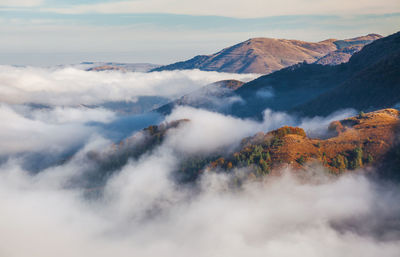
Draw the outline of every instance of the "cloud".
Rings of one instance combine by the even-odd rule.
[[[262,131],[267,132],[271,130],[276,129],[284,125],[296,124],[296,119],[282,112],[274,112],[270,110],[265,110],[263,121],[259,122],[249,119],[242,119],[224,115],[219,113],[183,106],[175,109],[172,114],[166,117],[166,121],[170,121],[189,118],[190,122],[171,132],[167,140],[168,144],[172,145],[180,151],[184,153],[202,153],[216,151],[231,146],[235,146],[245,137],[251,136],[258,132]]]
[[[259,76],[254,74],[235,74],[211,72],[205,72],[197,70],[179,71],[168,71],[152,73],[147,73],[129,72],[125,73],[119,72],[89,72],[70,67],[57,69],[51,69],[28,67],[22,67],[0,66],[0,101],[13,104],[30,103],[54,105],[78,105],[83,104],[90,105],[99,104],[112,101],[130,101],[135,102],[138,96],[160,96],[173,98],[192,91],[213,82],[226,79],[235,79],[247,81]]]
[[[32,177],[13,164],[1,167],[0,180],[0,201],[2,208],[0,252],[7,256],[86,256],[135,256],[258,256],[262,255],[275,256],[336,256],[350,254],[354,256],[397,256],[399,249],[399,236],[383,241],[369,233],[360,234],[350,228],[338,231],[333,225],[367,215],[375,215],[375,221],[382,222],[385,217],[382,213],[389,213],[394,217],[399,216],[399,209],[390,204],[399,200],[399,193],[397,188],[386,188],[384,192],[375,189],[375,184],[361,175],[345,175],[336,179],[329,178],[316,182],[301,181],[290,175],[272,178],[262,182],[248,182],[239,190],[229,190],[230,179],[228,175],[218,174],[207,174],[202,178],[196,191],[177,187],[168,178],[168,172],[173,168],[175,159],[166,151],[160,151],[137,162],[132,162],[122,169],[120,174],[113,177],[106,186],[103,198],[89,201],[82,197],[79,190],[66,189],[45,176]],[[395,227],[383,233],[392,233]],[[371,226],[367,221],[362,227]],[[59,176],[62,182],[66,177]],[[22,241],[25,247],[19,247]]]
[[[263,89],[259,90],[256,92],[256,96],[260,98],[268,98],[266,99],[274,97],[274,93],[272,89],[273,88],[268,88],[270,89]]]
[[[44,2],[44,0],[1,0],[0,3],[0,7],[34,7],[42,5]]]
[[[248,136],[254,132],[255,126],[257,126],[256,122],[243,120],[199,109],[195,109],[188,107],[178,107],[171,115],[167,117],[167,121],[177,120],[186,118],[190,120],[190,122],[170,133],[170,135],[167,142],[185,153],[207,152],[211,152],[230,145],[241,140],[244,137]]]
[[[286,15],[306,15],[315,14],[319,15],[346,14],[371,14],[394,13],[400,11],[400,7],[397,0],[385,0],[382,2],[378,2],[371,0],[364,0],[356,2],[333,2],[328,0],[318,1],[296,0],[287,0],[283,1],[273,0],[268,1],[258,0],[251,0],[244,2],[239,0],[229,1],[225,0],[219,1],[206,0],[201,2],[197,1],[177,0],[173,1],[157,0],[136,0],[132,1],[122,1],[107,3],[84,4],[60,8],[45,8],[42,10],[47,11],[68,14],[97,13],[164,13],[175,14],[198,15],[209,15],[224,16],[242,18],[251,18]]]
[[[111,122],[117,118],[115,113],[109,110],[102,108],[90,108],[80,107],[76,108],[66,107],[58,107],[48,110],[38,109],[32,111],[33,119],[42,121],[43,122],[47,122],[59,124],[70,123],[79,123],[94,122],[107,123]]]
[[[126,14],[122,15],[112,14],[91,13],[76,15],[64,15],[37,11],[27,12],[23,10],[18,12],[12,11],[4,11],[0,19],[0,32],[4,38],[0,43],[0,64],[31,65],[56,65],[62,63],[76,63],[85,60],[95,61],[138,62],[150,62],[158,64],[166,64],[188,59],[200,54],[209,54],[214,53],[224,48],[255,37],[261,37],[295,39],[315,42],[331,38],[344,39],[374,33],[378,33],[385,36],[397,32],[400,21],[400,14],[364,15],[349,14],[345,15],[311,15],[273,16],[266,18],[253,18],[245,19],[214,16],[197,16],[162,14]]]
[[[196,181],[188,184],[179,184],[173,176],[186,154],[196,154],[234,147],[242,137],[261,131],[265,132],[283,125],[300,125],[309,130],[318,130],[332,120],[348,115],[347,110],[330,116],[304,120],[282,112],[264,111],[264,121],[244,120],[208,111],[186,107],[176,108],[166,121],[189,117],[191,121],[168,132],[165,141],[150,151],[143,152],[139,158],[133,158],[116,170],[101,170],[91,156],[100,156],[115,151],[110,141],[98,135],[98,127],[87,126],[87,122],[93,121],[113,123],[118,118],[115,114],[102,108],[92,109],[71,106],[40,109],[2,103],[0,107],[0,149],[8,153],[10,158],[0,161],[0,203],[1,209],[0,256],[38,256],[43,257],[62,256],[168,256],[329,256],[397,256],[400,249],[399,221],[400,208],[397,204],[400,200],[399,184],[389,185],[383,184],[359,173],[348,173],[341,176],[329,176],[322,167],[312,166],[298,176],[286,169],[282,175],[258,180],[244,180],[241,186],[237,186],[237,176],[245,177],[247,170],[234,170],[231,174],[207,172]],[[109,81],[128,75],[120,73],[92,73],[67,69],[56,75],[57,71],[35,70],[39,79],[28,87],[25,83],[8,84],[11,91],[13,85],[23,91],[25,99],[39,99],[47,103],[47,97],[32,98],[38,90],[50,91],[56,97],[69,94],[68,89],[78,91],[81,79],[94,87],[101,79],[113,86]],[[39,152],[45,155],[49,152],[64,151],[78,143],[78,150],[52,165],[41,168],[34,174],[25,168],[26,156],[19,151]],[[159,84],[145,84],[153,88],[147,92],[169,85],[163,79],[171,83],[176,80],[176,73],[151,73],[155,80],[161,75]],[[189,75],[193,84],[208,78],[192,78],[206,74],[195,71]],[[106,179],[101,187],[86,187],[95,184],[94,180],[103,175]],[[79,94],[80,100],[93,94],[86,88]],[[59,84],[59,78],[65,79],[71,83]],[[171,92],[180,92],[178,87]],[[18,68],[9,70],[19,72]]]
[[[301,120],[300,124],[297,125],[301,127],[306,131],[306,132],[309,137],[323,138],[329,136],[327,137],[331,136],[329,131],[328,130],[329,124],[334,121],[341,120],[350,117],[354,116],[358,113],[353,109],[345,109],[343,110],[339,110],[331,114],[326,117],[319,117],[319,116],[311,118],[305,118]]]
[[[178,96],[216,81],[229,78],[248,80],[257,76],[252,74],[240,75],[214,72],[190,71],[180,71],[149,73],[89,72],[69,67],[53,69],[41,68],[0,66],[0,99],[3,103],[0,107],[1,116],[5,123],[0,130],[1,146],[0,155],[6,155],[27,152],[55,152],[60,153],[83,144],[90,135],[99,133],[112,138],[119,139],[158,120],[159,116],[132,116],[116,115],[113,111],[102,108],[86,107],[81,104],[94,105],[112,101],[136,101],[137,97],[144,95],[171,97]],[[26,107],[26,103],[40,105],[37,107]],[[50,106],[42,109],[41,104]]]
[[[94,133],[94,129],[81,123],[66,123],[65,117],[69,114],[55,118],[51,112],[46,114],[43,113],[41,118],[53,116],[56,121],[55,123],[49,120],[37,119],[26,117],[15,111],[8,106],[1,103],[0,108],[0,114],[3,124],[0,129],[0,155],[8,154],[31,151],[32,152],[61,152],[72,147],[82,145],[87,137]],[[63,119],[63,124],[59,124],[58,118]]]

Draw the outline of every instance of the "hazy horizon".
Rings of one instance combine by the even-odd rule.
[[[330,38],[344,39],[374,33],[386,36],[396,32],[400,23],[400,4],[396,1],[388,0],[378,3],[368,0],[364,0],[357,4],[342,3],[330,4],[310,3],[304,0],[290,0],[285,4],[275,0],[266,2],[255,0],[245,2],[237,1],[219,1],[200,5],[195,1],[114,1],[100,0],[92,1],[76,0],[72,1],[44,0],[18,0],[14,1],[0,0],[0,32],[3,36],[0,46],[0,64],[23,65],[50,65],[78,63],[84,61],[110,61],[114,62],[166,64],[190,58],[197,55],[214,53],[224,48],[254,37],[264,37],[293,39],[316,42]]]
[[[197,55],[206,55],[215,53],[225,48],[255,37],[248,37],[232,43],[228,42],[226,44],[222,43],[218,43],[215,47],[208,46],[199,46],[192,49],[178,49],[174,55],[169,54],[167,50],[163,51],[159,51],[157,55],[154,55],[154,50],[145,52],[139,50],[141,49],[123,52],[53,52],[55,53],[47,52],[42,53],[34,52],[22,52],[0,53],[0,65],[43,66],[78,64],[84,62],[104,62],[127,63],[145,63],[163,65],[189,59]],[[296,38],[283,38],[286,39],[301,40],[311,42],[319,42],[329,38],[344,39],[367,35],[368,34],[378,34],[385,37],[391,34],[373,32],[369,33],[345,36],[340,38],[334,37],[328,37],[323,39],[311,40]],[[258,38],[262,36],[254,36]]]

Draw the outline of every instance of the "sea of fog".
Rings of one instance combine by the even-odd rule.
[[[261,131],[266,132],[284,125],[301,126],[311,137],[324,135],[329,122],[356,114],[353,110],[342,110],[328,116],[303,119],[283,112],[264,111],[262,120],[242,119],[212,111],[184,106],[176,108],[166,117],[148,110],[137,113],[127,113],[108,103],[136,103],[140,97],[157,97],[161,99],[173,100],[214,82],[226,79],[248,81],[257,78],[256,74],[230,74],[195,70],[146,73],[109,71],[91,72],[71,67],[44,68],[0,66],[0,225],[0,256],[11,257],[36,256],[40,257],[101,256],[292,256],[398,256],[400,249],[400,189],[398,184],[372,180],[360,171],[337,177],[330,176],[319,165],[311,166],[300,176],[293,176],[289,169],[283,171],[283,175],[266,177],[261,180],[244,180],[240,186],[232,187],[232,174],[206,172],[191,184],[178,184],[172,176],[184,157],[219,151],[231,151],[246,137]],[[83,182],[96,167],[88,156],[94,152],[106,155],[111,146],[126,138],[134,138],[136,133],[147,126],[179,119],[190,119],[188,123],[168,131],[162,144],[115,170],[99,188],[87,188]],[[235,177],[246,174],[245,168],[233,171]],[[267,94],[266,101],[274,94]],[[97,193],[88,194],[91,189]]]

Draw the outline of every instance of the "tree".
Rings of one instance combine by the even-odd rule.
[[[372,155],[370,154],[368,154],[367,161],[370,165],[373,161],[374,160]]]
[[[340,170],[341,171],[345,170],[347,168],[348,164],[347,158],[341,154],[338,154],[334,159],[332,165],[333,166]]]
[[[302,154],[300,157],[300,159],[299,157],[296,161],[301,165],[303,165],[305,162],[305,158]]]
[[[266,161],[262,160],[260,160],[260,163],[259,161],[262,170],[264,174],[268,174],[270,172],[270,168]]]
[[[363,163],[362,161],[363,151],[361,147],[357,147],[352,151],[353,159],[350,163],[350,168],[352,169],[356,169],[360,167],[362,167]]]
[[[268,150],[266,153],[265,160],[269,162],[271,161],[271,158],[270,153]]]
[[[357,147],[354,149],[355,155],[355,159],[357,167],[358,169],[358,167],[362,167],[363,163],[362,162],[363,151],[361,147]]]

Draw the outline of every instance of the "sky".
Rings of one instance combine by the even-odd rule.
[[[72,0],[68,1],[50,0],[0,0],[0,31],[2,38],[0,45],[0,64],[25,65],[48,65],[78,63],[84,61],[146,62],[158,64],[165,64],[189,58],[199,54],[211,54],[231,45],[241,42],[253,37],[267,37],[319,41],[329,38],[343,39],[373,33],[377,33],[384,36],[397,32],[400,22],[400,2],[396,0],[373,1],[369,0],[350,1],[312,0],[217,0],[194,1],[190,0],[132,0],[128,1],[118,0]]]

